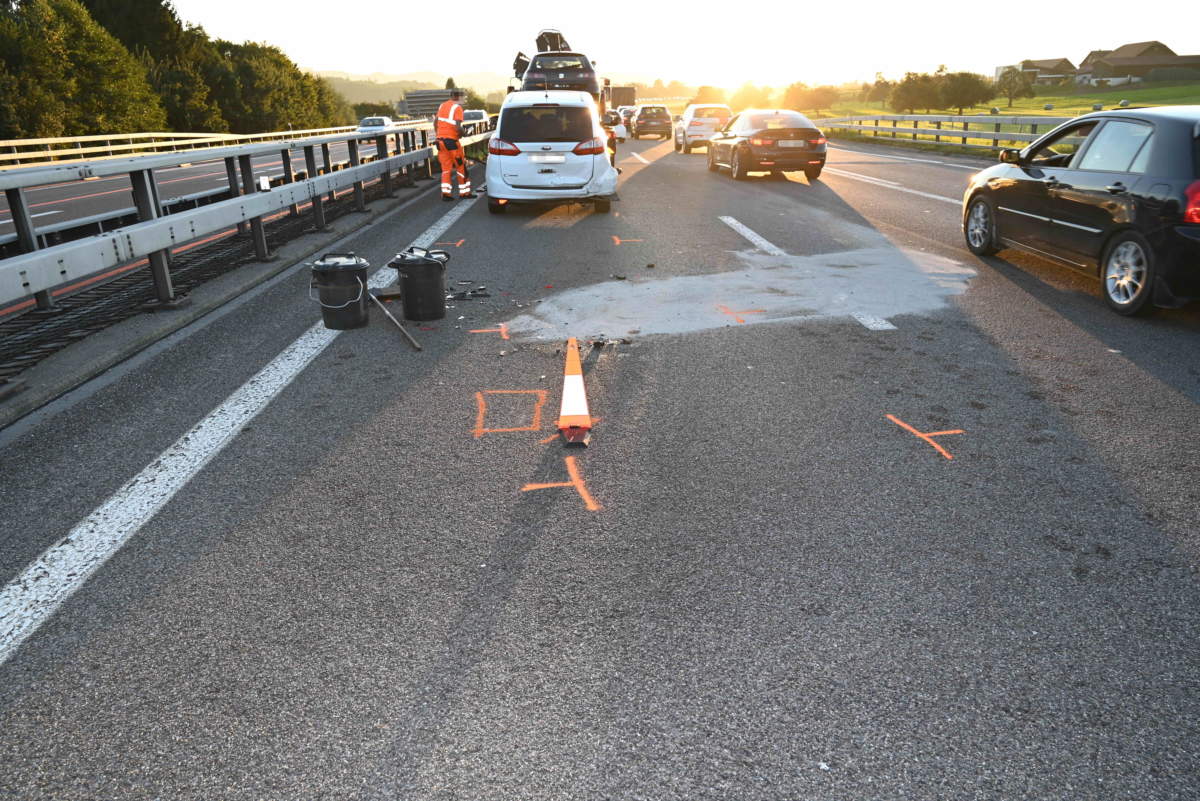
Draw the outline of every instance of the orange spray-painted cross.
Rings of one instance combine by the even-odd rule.
[[[566,456],[565,461],[570,480],[566,482],[542,483],[531,483],[524,486],[521,491],[525,492],[544,489],[573,487],[578,493],[584,502],[586,507],[589,511],[597,511],[602,508],[591,495],[584,482],[574,456]]]
[[[931,432],[920,432],[910,425],[890,414],[885,415],[891,421],[929,444],[948,460],[952,460],[954,457],[939,444],[933,440],[933,437],[948,435],[953,435],[966,433],[962,430],[951,430]]]
[[[503,340],[509,340],[510,338],[506,323],[501,323],[498,328],[482,329],[477,329],[469,330],[469,333],[499,333]]]

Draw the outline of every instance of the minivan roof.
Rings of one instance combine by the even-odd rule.
[[[503,103],[504,108],[515,106],[530,106],[538,104],[553,103],[569,106],[584,106],[595,105],[592,97],[587,92],[567,90],[532,90],[530,91],[515,91],[507,95]]]

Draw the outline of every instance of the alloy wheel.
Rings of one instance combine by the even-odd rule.
[[[1139,295],[1145,286],[1148,267],[1146,255],[1139,243],[1134,241],[1124,241],[1111,250],[1105,266],[1105,289],[1112,302],[1122,306],[1132,303]]]

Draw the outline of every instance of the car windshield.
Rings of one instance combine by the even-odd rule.
[[[780,112],[750,115],[748,126],[753,129],[809,128],[814,127],[811,121],[802,114],[788,112]]]
[[[535,58],[532,66],[535,69],[559,71],[572,70],[586,70],[590,68],[585,60],[579,56],[539,56]]]
[[[721,107],[703,107],[695,109],[693,118],[706,118],[704,119],[714,118],[722,120],[727,120],[730,115],[729,110]]]
[[[373,117],[369,118],[365,118],[360,122],[360,126],[366,127],[367,126],[382,126],[386,124],[384,119],[379,117]]]
[[[589,140],[593,135],[591,116],[588,109],[583,107],[533,106],[506,108],[502,113],[498,136],[509,143],[550,142],[579,142]]]

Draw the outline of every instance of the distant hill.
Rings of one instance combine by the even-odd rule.
[[[319,72],[320,76],[328,79],[334,89],[351,103],[374,102],[390,102],[400,100],[406,91],[444,88],[447,76],[429,72],[410,73],[401,75],[377,73],[369,75],[357,75],[335,72]],[[483,95],[496,91],[503,91],[508,83],[504,75],[496,73],[468,73],[453,76],[457,86],[471,89]]]

